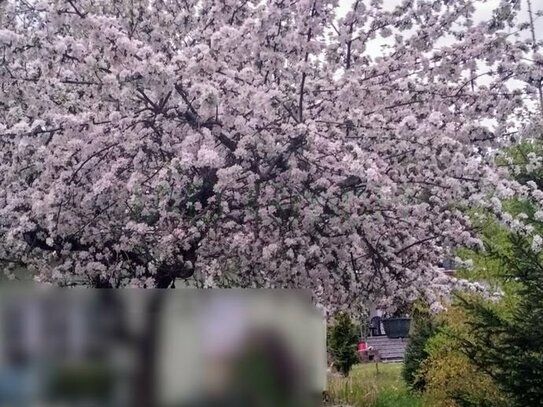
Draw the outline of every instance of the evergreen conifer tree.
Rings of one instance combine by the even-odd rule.
[[[505,202],[513,216],[521,213],[525,214],[525,221],[534,231],[530,234],[523,232],[510,232],[505,242],[487,241],[487,257],[498,260],[498,269],[496,275],[508,292],[508,296],[512,307],[506,313],[487,302],[459,297],[461,304],[468,312],[473,335],[462,340],[462,350],[478,368],[487,373],[510,398],[512,406],[543,406],[543,255],[541,237],[543,233],[543,223],[531,200]],[[517,169],[513,172],[517,181],[526,185],[535,185],[540,190],[543,186],[543,167],[531,165],[535,159],[542,156],[542,147],[540,142],[522,143],[510,152],[508,163]],[[481,406],[485,405],[483,400],[475,402],[464,395],[458,395],[459,404],[466,406]]]
[[[419,307],[414,310],[412,321],[412,325],[409,342],[406,348],[402,373],[404,380],[412,390],[419,391],[424,391],[426,385],[426,381],[424,377],[417,374],[421,365],[424,361],[429,356],[426,347],[428,340],[437,333],[438,325],[436,320],[432,316],[427,308]]]
[[[359,336],[357,327],[352,321],[348,314],[344,313],[340,313],[335,323],[330,329],[328,335],[328,349],[333,359],[334,364],[337,370],[345,376],[348,376],[352,367],[357,361],[356,350]]]
[[[502,390],[509,394],[515,406],[543,406],[543,257],[533,250],[529,241],[526,237],[514,234],[510,236],[511,246],[511,254],[505,254],[495,251],[491,254],[499,257],[503,263],[503,278],[515,281],[519,285],[517,306],[507,315],[502,315],[490,306],[481,302],[461,300],[473,319],[469,322],[473,329],[472,339],[463,341],[463,350],[478,367],[490,375]],[[464,405],[469,405],[468,400],[464,400]],[[461,394],[458,401],[462,401]]]

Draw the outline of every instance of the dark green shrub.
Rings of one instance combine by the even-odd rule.
[[[339,372],[346,376],[348,376],[353,365],[357,362],[358,358],[356,353],[359,335],[358,334],[358,327],[352,321],[348,314],[343,313],[338,316],[335,322],[328,331],[328,350],[333,360],[334,365]]]

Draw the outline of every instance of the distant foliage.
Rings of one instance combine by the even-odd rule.
[[[415,374],[415,383],[424,383],[424,397],[427,406],[436,407],[458,407],[467,406],[466,401],[471,400],[472,406],[507,407],[509,401],[500,390],[489,375],[476,367],[462,351],[460,337],[471,337],[471,332],[465,312],[461,307],[454,305],[445,313],[440,316],[441,329],[427,341],[424,352],[428,355],[421,364]]]
[[[353,323],[349,315],[345,313],[341,313],[338,317],[335,322],[330,328],[328,332],[328,352],[331,354],[334,365],[337,370],[345,376],[348,376],[351,369],[358,359],[356,352],[359,338],[359,334],[357,325]]]

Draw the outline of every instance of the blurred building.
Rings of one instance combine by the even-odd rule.
[[[277,383],[283,383],[278,394],[286,396],[320,394],[326,388],[326,329],[324,319],[313,306],[307,293],[296,291],[240,290],[179,290],[155,291],[139,290],[30,289],[26,290],[5,290],[0,295],[0,407],[44,407],[60,405],[111,406],[134,407],[134,394],[153,395],[146,407],[188,406],[194,400],[207,400],[211,394],[227,397],[249,397],[251,392],[241,384],[256,379],[252,387],[265,384],[252,370],[252,365],[243,369],[245,357],[259,355],[261,363],[268,363],[269,372]]]

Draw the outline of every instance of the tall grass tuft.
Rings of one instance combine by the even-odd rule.
[[[402,364],[379,364],[377,367],[374,363],[356,365],[347,378],[339,376],[330,376],[328,383],[328,393],[331,406],[374,407],[422,407],[422,401],[416,396],[409,393],[402,379],[401,372]]]

